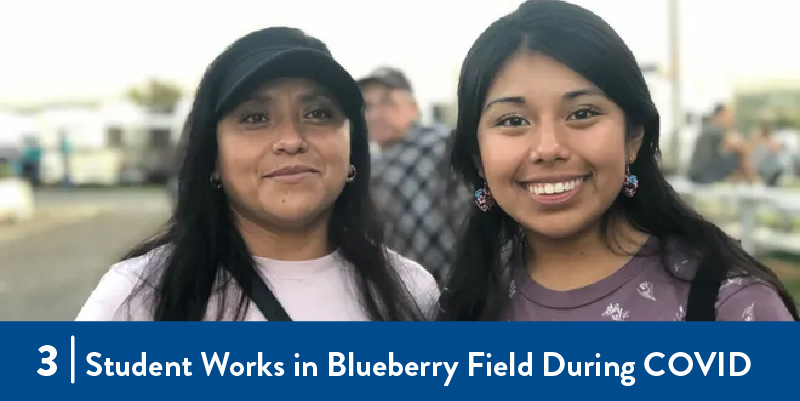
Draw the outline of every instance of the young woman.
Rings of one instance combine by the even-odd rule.
[[[610,26],[591,12],[563,1],[533,0],[492,24],[474,43],[463,64],[458,89],[458,119],[451,164],[475,190],[476,204],[471,213],[441,302],[442,320],[792,320],[798,317],[795,304],[773,273],[742,250],[737,243],[682,203],[658,170],[659,116],[634,56]]]
[[[351,76],[332,58],[325,44],[293,28],[269,28],[243,36],[222,52],[209,67],[200,83],[185,129],[185,156],[180,173],[177,205],[165,233],[140,245],[106,274],[81,311],[78,320],[264,320],[424,320],[439,294],[433,278],[420,266],[386,249],[369,194],[369,157],[361,91]]]

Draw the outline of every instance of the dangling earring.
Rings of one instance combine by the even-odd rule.
[[[634,197],[639,185],[637,176],[630,173],[630,165],[626,165],[626,173],[624,177],[622,189],[623,193],[630,198]]]
[[[475,203],[481,211],[485,212],[489,210],[495,203],[487,184],[485,183],[483,184],[485,185],[474,192]]]
[[[353,182],[356,176],[356,169],[354,165],[350,165],[350,168],[347,177],[346,182]]]
[[[210,176],[210,182],[213,188],[218,189],[222,187],[221,181],[217,173],[213,172]]]

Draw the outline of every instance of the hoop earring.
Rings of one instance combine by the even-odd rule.
[[[356,170],[355,166],[351,164],[350,167],[346,180],[346,182],[353,182],[356,176]]]
[[[626,196],[630,198],[634,197],[634,196],[637,191],[639,184],[638,177],[630,172],[630,165],[626,165],[626,171],[623,182],[622,191]]]
[[[475,203],[480,210],[484,212],[490,210],[495,203],[495,200],[494,200],[486,182],[485,181],[483,186],[474,192]]]
[[[216,189],[220,189],[222,186],[221,180],[219,178],[218,174],[215,172],[210,175],[210,176],[209,180],[212,187]]]

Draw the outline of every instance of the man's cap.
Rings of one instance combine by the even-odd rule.
[[[359,86],[348,72],[328,54],[311,48],[295,45],[288,46],[264,47],[247,54],[239,59],[224,79],[219,92],[220,96],[215,106],[215,112],[219,117],[236,104],[230,104],[268,80],[279,78],[304,78],[312,80],[325,87],[340,104],[349,119],[362,118],[364,102]]]
[[[385,86],[394,89],[398,89],[413,92],[411,83],[410,82],[403,72],[398,69],[390,67],[382,67],[373,71],[372,73],[358,81],[358,85],[362,88],[367,85],[374,84]]]

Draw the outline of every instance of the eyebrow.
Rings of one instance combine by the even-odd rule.
[[[485,105],[483,112],[487,111],[492,105],[500,103],[510,103],[516,105],[524,105],[526,102],[524,97],[520,96],[513,96],[509,97],[503,97],[492,100]]]
[[[579,97],[586,96],[601,96],[607,98],[608,96],[602,91],[596,88],[585,88],[566,92],[562,97],[564,100],[573,100]],[[487,103],[483,111],[487,111],[492,105],[500,103],[510,103],[516,105],[523,105],[527,102],[523,96],[510,96],[508,97],[502,97],[494,99]]]
[[[562,97],[567,100],[572,100],[579,97],[584,96],[599,96],[603,97],[608,98],[608,97],[604,92],[599,89],[595,88],[585,88],[566,92]]]

